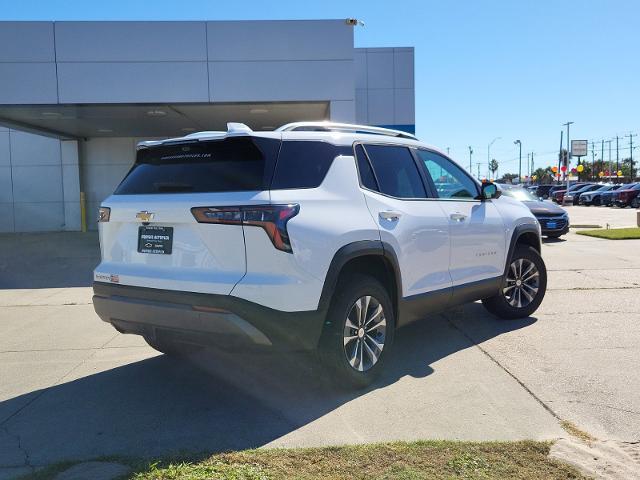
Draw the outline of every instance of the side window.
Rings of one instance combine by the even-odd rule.
[[[398,198],[427,198],[426,191],[415,162],[408,148],[397,146],[371,145],[365,145],[365,149],[371,161],[379,187],[379,192]]]
[[[374,175],[370,165],[363,148],[361,144],[355,146],[355,152],[361,184],[364,187],[375,191],[379,191],[377,183]]]
[[[339,147],[325,142],[309,141],[283,141],[276,165],[271,189],[315,188],[320,186],[335,158],[341,154],[352,155],[352,150],[347,147]]]
[[[450,160],[434,152],[423,150],[417,150],[417,154],[424,164],[429,174],[435,185],[439,198],[462,199],[475,199],[478,195],[478,188],[476,182],[466,174],[463,170]]]

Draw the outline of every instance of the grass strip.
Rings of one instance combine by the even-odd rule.
[[[614,240],[640,239],[640,227],[632,227],[630,228],[600,229],[596,230],[589,230],[577,231],[576,233],[580,235],[584,235],[599,238]]]
[[[344,479],[426,480],[437,479],[550,479],[581,479],[585,478],[573,467],[548,457],[551,442],[520,441],[516,442],[481,442],[419,441],[336,447],[296,449],[264,449],[167,459],[152,462],[120,461],[131,466],[134,470],[125,478],[135,480],[230,480],[323,479],[333,480]],[[54,466],[23,478],[30,480],[44,480],[54,477],[48,472],[60,472],[60,468]]]

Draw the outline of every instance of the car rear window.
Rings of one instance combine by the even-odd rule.
[[[316,188],[322,183],[334,159],[340,155],[353,155],[351,148],[336,146],[322,141],[283,141],[276,165],[273,181],[271,187],[273,189]]]
[[[254,137],[233,137],[222,140],[186,142],[140,149],[137,153],[136,162],[114,193],[117,195],[136,194],[191,193],[263,190],[268,188],[280,144],[279,140]]]

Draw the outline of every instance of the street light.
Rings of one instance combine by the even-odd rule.
[[[489,169],[490,161],[490,149],[493,144],[498,140],[502,139],[502,137],[496,137],[488,144],[487,151],[487,165]]]
[[[469,152],[469,171],[471,175],[472,173],[472,158],[473,150],[471,146],[468,146]]]
[[[519,174],[518,183],[520,183],[522,178],[522,164],[521,166],[522,158],[522,144],[520,140],[519,139],[514,141],[514,144],[517,144],[519,147]]]

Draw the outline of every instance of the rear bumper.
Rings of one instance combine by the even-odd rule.
[[[229,348],[256,347],[273,347],[286,350],[307,350],[316,348],[322,331],[325,311],[281,312],[232,296],[173,291],[94,282],[93,287],[94,291],[93,302],[95,311],[103,321],[110,323],[120,332],[142,335],[152,339],[171,337],[185,342],[204,345],[213,345]]]

